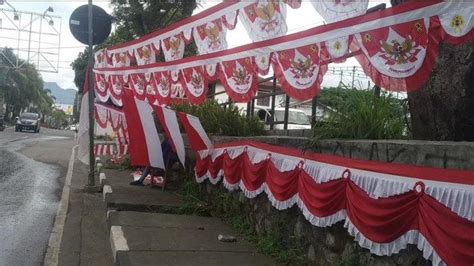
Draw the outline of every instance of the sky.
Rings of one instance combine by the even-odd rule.
[[[35,21],[32,25],[32,32],[38,32],[41,23],[42,32],[51,34],[42,36],[40,41],[39,34],[34,33],[29,37],[27,32],[21,33],[20,37],[23,41],[17,42],[18,37],[14,31],[7,31],[9,20],[0,11],[0,47],[7,46],[21,48],[20,56],[25,60],[28,56],[26,47],[30,46],[30,60],[36,60],[44,70],[51,71],[48,61],[55,66],[59,60],[58,73],[41,72],[44,81],[58,83],[61,87],[77,89],[73,83],[74,72],[69,65],[86,46],[75,40],[69,29],[69,17],[76,8],[87,3],[87,1],[40,1],[10,0],[9,3],[19,11],[43,13],[50,5],[55,12],[46,12],[50,15],[44,22]],[[314,9],[309,1],[303,1],[302,6],[298,9],[287,8],[287,17],[288,33],[293,33],[323,24],[323,19]],[[252,43],[241,23],[238,21],[236,29],[227,32],[227,39],[229,48]],[[324,78],[322,86],[337,86],[341,77],[340,73],[327,73]],[[222,2],[216,0],[201,0],[201,7],[197,8],[194,14]],[[330,64],[329,67],[344,67],[359,66],[356,60],[352,58],[340,64]],[[93,3],[101,7],[111,15],[112,11],[109,5],[109,1],[93,1]],[[22,27],[28,26],[29,14],[22,14],[20,20]],[[368,86],[368,79],[358,78],[355,83],[363,87]],[[385,2],[390,7],[390,0],[369,1],[369,7]],[[346,71],[342,78],[344,83],[350,83],[352,78]],[[38,56],[34,51],[42,50],[42,56]],[[48,25],[48,20],[53,20],[53,26]],[[5,4],[1,8],[10,9]],[[57,46],[61,47],[58,54]],[[56,32],[61,32],[59,36]],[[35,40],[29,42],[26,40]]]

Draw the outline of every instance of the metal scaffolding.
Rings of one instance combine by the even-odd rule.
[[[34,65],[38,71],[45,72],[58,73],[60,54],[62,17],[51,15],[54,11],[52,7],[48,7],[43,13],[38,13],[18,10],[6,1],[0,0],[0,6],[5,4],[10,8],[0,8],[0,48],[10,48],[16,56],[16,61],[12,62],[5,54],[3,50],[0,50],[0,56],[4,57],[9,64],[7,67],[19,68],[26,63],[30,63]]]

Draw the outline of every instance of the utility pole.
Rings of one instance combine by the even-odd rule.
[[[89,109],[89,163],[90,170],[89,168],[88,185],[91,188],[95,186],[95,165],[94,142],[94,120],[95,122],[94,113],[94,101],[93,68],[94,64],[93,51],[93,23],[92,0],[88,0],[88,45],[89,51],[88,70],[88,85],[89,91],[88,95]]]

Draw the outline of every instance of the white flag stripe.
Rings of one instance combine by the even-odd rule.
[[[153,110],[149,103],[136,99],[135,101],[140,118],[144,133],[147,147],[148,153],[148,157],[150,162],[150,166],[163,169],[165,168],[163,160],[161,144],[154,121],[153,115],[152,114]]]
[[[196,131],[200,136],[203,141],[209,150],[213,149],[213,145],[206,133],[200,122],[199,118],[196,117],[191,115],[187,115],[189,123]]]
[[[179,159],[183,166],[184,168],[185,162],[185,150],[184,143],[179,127],[175,111],[168,109],[163,107],[162,109],[166,125],[170,133],[173,142],[175,146],[177,155]]]
[[[89,164],[89,103],[88,105],[89,92],[85,92],[82,97],[80,115],[80,121],[78,131],[78,140],[79,146],[78,155],[78,159],[85,164]]]

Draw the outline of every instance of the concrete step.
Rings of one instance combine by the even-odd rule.
[[[107,177],[103,179],[104,185],[104,200],[106,203],[108,209],[112,209],[126,211],[162,212],[173,212],[173,209],[178,209],[182,204],[182,199],[173,192],[163,191],[159,188],[155,188],[140,186],[133,186],[128,183],[133,180],[132,179],[129,171],[121,171],[108,169],[104,169],[103,174]]]
[[[257,253],[254,246],[236,235],[232,229],[217,218],[170,214],[118,211],[109,213],[108,221],[111,229],[110,234],[111,244],[117,265],[153,265],[158,263],[162,265],[221,265],[225,264],[232,265],[275,265],[273,261],[267,257]],[[222,242],[217,239],[219,234],[233,235],[237,238],[237,242]]]

